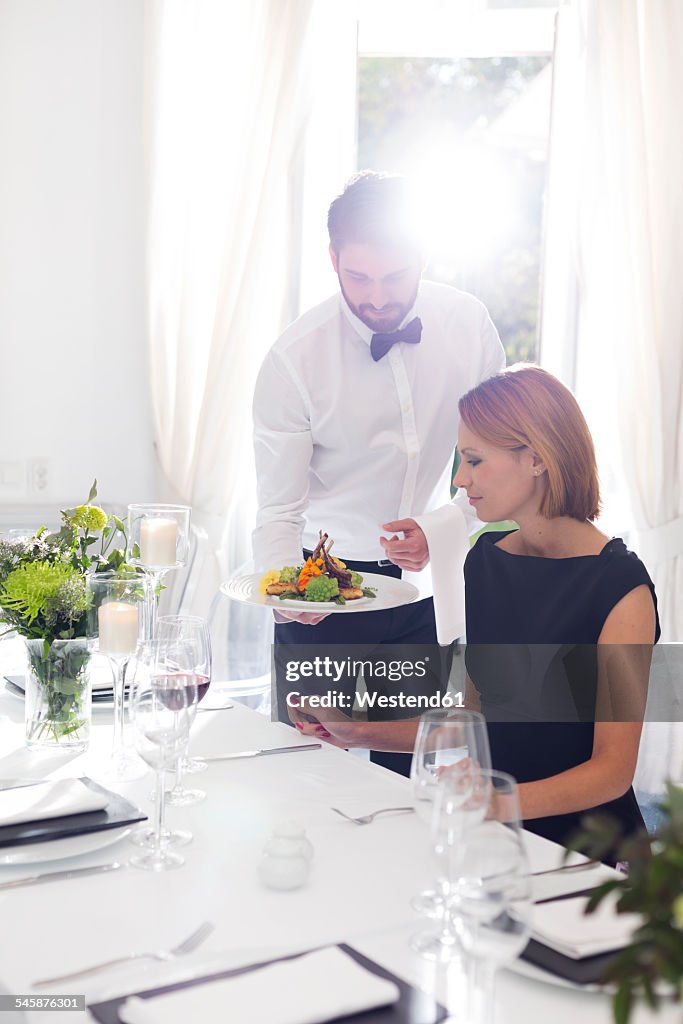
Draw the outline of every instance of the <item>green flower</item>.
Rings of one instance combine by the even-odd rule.
[[[8,576],[0,590],[0,606],[25,618],[29,626],[41,613],[46,611],[51,600],[55,598],[61,587],[69,580],[80,575],[73,567],[65,563],[32,562],[21,566]]]
[[[104,528],[108,521],[108,517],[104,510],[98,506],[90,505],[80,505],[73,509],[64,515],[65,520],[73,527],[95,532]]]

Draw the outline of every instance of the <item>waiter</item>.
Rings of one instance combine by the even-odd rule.
[[[418,584],[421,599],[404,607],[339,615],[310,612],[276,612],[275,653],[279,717],[287,719],[286,693],[293,688],[285,679],[279,645],[307,645],[312,657],[350,643],[355,657],[372,656],[380,662],[407,653],[428,666],[419,693],[445,689],[450,662],[436,644],[449,645],[462,631],[462,609],[454,610],[450,592],[459,597],[467,538],[463,514],[457,503],[449,504],[449,477],[458,425],[458,400],[465,392],[506,365],[500,339],[484,305],[474,297],[452,287],[422,280],[425,257],[410,211],[408,183],[402,177],[366,171],[353,178],[329,207],[329,253],[340,290],[293,322],[269,350],[259,373],[254,396],[254,433],[259,509],[253,539],[255,565],[263,571],[298,565],[316,546],[321,528],[334,540],[334,553],[352,570],[407,579]],[[378,680],[364,673],[366,687],[392,693],[413,691],[414,681],[388,682],[380,671]],[[408,775],[410,755],[377,753],[371,759]],[[435,612],[428,558],[437,559],[444,599]],[[374,707],[367,717],[385,719],[398,714]],[[355,677],[343,681],[348,693],[356,689]]]

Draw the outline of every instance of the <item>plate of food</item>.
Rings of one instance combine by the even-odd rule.
[[[221,591],[229,598],[246,603],[270,607],[275,609],[307,612],[336,613],[382,610],[411,603],[418,597],[418,589],[406,581],[377,573],[359,573],[346,567],[344,562],[329,553],[333,543],[326,534],[321,533],[320,541],[309,558],[300,564],[270,570],[264,574],[256,573],[235,576],[222,584]]]

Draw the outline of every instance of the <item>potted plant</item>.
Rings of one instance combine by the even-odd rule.
[[[613,1011],[616,1024],[627,1024],[639,996],[653,1009],[658,1009],[664,992],[678,1002],[683,994],[683,789],[668,782],[665,797],[661,805],[666,818],[652,835],[644,831],[620,841],[614,821],[598,815],[585,817],[584,830],[571,846],[599,859],[607,850],[616,848],[618,860],[628,862],[628,874],[621,879],[611,880],[595,888],[586,908],[586,913],[592,913],[608,895],[614,899],[617,913],[638,913],[643,921],[633,935],[630,944],[616,955],[603,974],[602,982],[614,985]]]

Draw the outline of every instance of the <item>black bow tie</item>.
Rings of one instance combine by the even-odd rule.
[[[378,361],[386,355],[393,345],[399,342],[404,342],[410,344],[416,344],[420,342],[422,330],[422,323],[419,317],[416,317],[403,328],[390,333],[377,333],[372,335],[370,349],[373,360]]]

